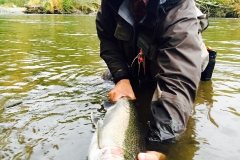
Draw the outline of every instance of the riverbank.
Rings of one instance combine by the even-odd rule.
[[[40,6],[38,7],[35,6],[37,5],[30,6],[32,5],[27,5],[24,7],[17,7],[16,5],[12,5],[12,7],[0,6],[0,15],[13,14],[95,14],[97,11],[99,7],[99,4],[95,3],[94,6],[88,7],[90,6],[78,6],[78,8],[73,8],[70,10],[66,11],[59,9],[54,9],[53,11],[49,10],[47,10],[44,8]],[[208,15],[208,17],[214,17],[231,18],[235,18],[240,17],[240,11],[237,10],[230,6],[225,6],[213,3],[207,2],[203,2],[199,0],[196,0],[196,3],[198,7],[204,13]]]
[[[215,0],[213,1],[211,0],[207,1],[199,0],[195,0],[197,7],[204,13],[208,15],[208,17],[229,18],[236,18],[240,17],[240,4],[238,3],[226,3],[228,2],[222,3],[216,2]]]
[[[85,14],[89,15],[90,14],[94,14],[96,13],[98,9],[96,8],[89,8],[85,7],[80,9],[75,9],[77,8],[70,10],[72,11],[64,11],[56,9],[51,12],[49,10],[45,10],[43,7],[39,6],[27,6],[27,5],[24,7],[18,7],[14,5],[13,7],[0,6],[0,15],[15,14]]]
[[[18,6],[10,7],[0,6],[0,15],[6,15],[13,14],[17,15],[22,14],[51,14],[53,13],[47,12],[45,13],[39,10],[35,12],[36,11],[31,12],[30,13],[26,7],[16,7]],[[70,13],[71,12],[67,13],[60,13],[59,11],[55,11],[57,12],[53,14],[92,14],[96,13],[96,11],[94,10],[87,10],[90,12],[84,12],[80,10],[75,9],[74,11]]]
[[[8,7],[0,6],[0,15],[15,14],[24,14],[24,12],[26,9],[27,8],[14,6],[12,7]]]

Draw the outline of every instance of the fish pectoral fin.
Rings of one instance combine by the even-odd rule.
[[[106,102],[105,100],[103,104],[104,108],[104,109],[108,109],[115,105],[115,102]]]
[[[97,140],[98,148],[101,149],[101,124],[98,120],[97,125],[97,130],[96,128],[97,136]]]
[[[100,118],[94,115],[92,111],[91,114],[91,119],[92,123],[96,126],[98,121],[99,121]]]

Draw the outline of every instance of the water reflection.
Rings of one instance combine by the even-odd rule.
[[[100,74],[106,67],[99,57],[98,40],[96,36],[94,24],[94,17],[38,15],[31,15],[29,16],[18,16],[0,17],[1,24],[0,31],[0,76],[0,97],[2,106],[0,112],[0,155],[1,159],[40,159],[76,159],[84,159],[87,155],[86,151],[88,147],[92,133],[91,129],[92,125],[89,119],[90,112],[100,108],[107,92],[106,88],[110,88],[112,84],[104,83],[100,78]],[[12,103],[11,100],[20,100],[24,103],[11,108],[4,108],[7,103]]]
[[[55,159],[59,160],[70,159],[86,159],[87,152],[91,137],[95,129],[91,124],[90,117],[91,112],[103,117],[105,112],[102,106],[108,92],[114,85],[110,82],[105,82],[99,77],[106,68],[106,64],[99,58],[99,42],[96,35],[94,21],[95,17],[66,15],[32,15],[10,16],[0,16],[0,143],[0,159],[42,159]],[[192,116],[189,121],[188,127],[186,132],[179,142],[172,146],[168,158],[173,160],[180,159],[188,160],[195,159],[238,159],[240,152],[238,143],[230,143],[240,141],[239,134],[240,110],[239,106],[240,92],[239,68],[240,52],[240,32],[239,28],[240,24],[239,19],[211,19],[209,27],[203,35],[206,44],[216,49],[218,53],[214,73],[211,81],[201,82],[199,88]],[[5,108],[19,101],[23,102],[13,107]]]
[[[218,127],[218,125],[211,116],[211,109],[213,106],[214,101],[213,98],[214,91],[213,90],[212,82],[211,80],[209,81],[201,81],[199,87],[197,95],[197,98],[195,102],[196,103],[194,111],[194,113],[192,114],[196,115],[196,111],[198,106],[203,105],[206,107],[207,117],[210,121],[211,123],[217,127]]]
[[[213,94],[214,94],[212,81],[211,80],[209,81],[201,81],[199,87],[197,95],[197,98],[195,103],[200,104],[205,104],[207,106],[212,107],[213,105]]]

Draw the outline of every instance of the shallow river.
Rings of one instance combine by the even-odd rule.
[[[88,148],[92,135],[95,130],[90,119],[90,113],[93,112],[101,116],[105,113],[102,104],[113,85],[109,82],[105,82],[99,77],[106,68],[105,62],[99,58],[99,42],[97,38],[93,16],[45,15],[5,15],[0,17],[0,159],[7,160],[11,159],[52,160],[86,160]],[[192,116],[189,121],[187,130],[181,140],[171,147],[168,159],[173,160],[235,160],[240,159],[240,55],[240,19],[210,19],[210,25],[203,35],[205,43],[217,50],[217,58],[214,72],[211,81],[201,82]],[[17,102],[23,103],[10,107]]]

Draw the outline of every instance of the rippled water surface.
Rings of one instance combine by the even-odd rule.
[[[63,160],[67,159],[76,160],[86,160],[88,147],[94,129],[90,119],[90,113],[94,112],[100,115],[104,115],[102,104],[108,92],[112,87],[112,83],[101,80],[100,75],[106,68],[104,61],[99,58],[99,42],[96,35],[94,20],[94,16],[44,15],[32,15],[10,16],[0,16],[0,159],[23,159],[42,160],[46,159]],[[240,63],[240,19],[210,19],[210,25],[203,35],[206,44],[214,48],[218,53],[214,73],[211,81],[201,82],[192,116],[190,119],[187,131],[179,142],[172,146],[168,159],[175,160],[208,159],[215,160],[234,160],[239,159],[240,155]],[[15,106],[10,105],[20,102]]]

